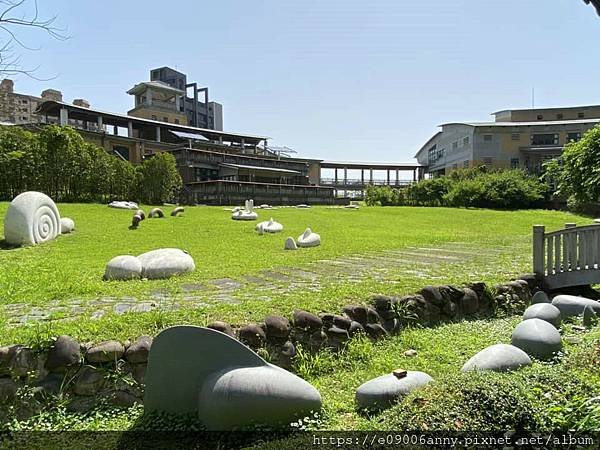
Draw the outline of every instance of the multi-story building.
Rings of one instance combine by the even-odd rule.
[[[415,156],[420,164],[427,167],[425,171],[433,176],[445,174],[453,170],[483,165],[494,168],[521,168],[533,173],[540,174],[544,162],[559,157],[567,143],[579,140],[584,133],[600,123],[600,106],[505,110],[494,113],[495,122],[460,122],[443,124],[440,131],[427,141]]]
[[[35,113],[36,109],[43,101],[50,100],[62,101],[62,93],[56,90],[50,89],[43,91],[40,97],[36,96],[18,93],[14,91],[14,82],[10,79],[3,79],[0,83],[0,122],[10,123],[18,125],[32,123],[40,123],[45,119]]]
[[[223,130],[223,108],[221,104],[209,100],[209,92],[208,87],[198,87],[197,82],[188,83],[186,75],[169,67],[163,67],[150,70],[150,80],[153,82],[161,82],[171,87],[180,91],[180,101],[178,105],[179,111],[186,115],[186,124],[191,126],[217,130]],[[203,96],[204,102],[199,100],[199,93]],[[192,93],[189,98],[188,93]]]

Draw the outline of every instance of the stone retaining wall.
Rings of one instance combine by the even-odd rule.
[[[234,327],[224,322],[215,322],[207,326],[238,339],[269,361],[287,369],[291,368],[298,345],[305,351],[316,352],[324,349],[341,350],[356,333],[363,333],[375,341],[397,333],[410,324],[428,326],[478,316],[493,316],[500,310],[509,313],[522,312],[529,303],[532,296],[539,288],[539,284],[533,275],[524,275],[521,279],[488,289],[483,282],[469,283],[462,287],[446,285],[425,287],[417,294],[398,297],[375,295],[365,305],[347,305],[338,314],[325,312],[318,314],[296,310],[291,319],[273,315],[266,317],[263,323]],[[8,404],[17,409],[17,414],[21,419],[35,414],[48,403],[59,398],[67,402],[68,409],[77,412],[90,410],[101,400],[117,406],[127,407],[141,401],[148,356],[152,341],[151,336],[143,336],[132,342],[107,341],[96,344],[82,344],[67,336],[59,336],[49,349],[36,350],[23,345],[13,345],[0,348],[0,403]],[[19,388],[27,391],[29,395],[16,395]],[[3,413],[7,408],[0,408],[0,421]]]

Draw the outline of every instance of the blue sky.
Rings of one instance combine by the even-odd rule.
[[[38,77],[57,76],[49,82],[14,76],[18,92],[37,94],[50,87],[62,90],[67,101],[83,97],[102,110],[126,112],[134,101],[125,92],[137,82],[148,79],[151,68],[167,65],[188,74],[188,80],[209,86],[212,99],[223,104],[225,130],[270,135],[276,144],[290,146],[304,156],[334,160],[411,161],[418,148],[435,132],[439,123],[464,120],[487,121],[492,111],[531,106],[531,89],[535,86],[537,106],[600,104],[600,18],[581,0],[289,0],[158,1],[154,0],[101,1],[39,0],[43,15],[58,14],[58,23],[68,29],[69,42],[57,42],[40,33],[25,33],[25,42],[42,47],[38,52],[24,52],[24,65],[39,66]]]

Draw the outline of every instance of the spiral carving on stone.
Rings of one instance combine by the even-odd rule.
[[[61,232],[60,214],[56,205],[51,198],[42,193],[30,191],[18,195],[11,203],[7,211],[4,223],[4,233],[6,242],[10,245],[36,245],[56,238]]]

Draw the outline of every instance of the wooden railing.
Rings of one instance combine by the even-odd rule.
[[[545,286],[549,289],[556,289],[562,287],[600,283],[600,224],[577,227],[575,223],[567,223],[564,229],[546,233],[543,225],[537,225],[533,227],[533,269],[536,275],[542,279]]]

